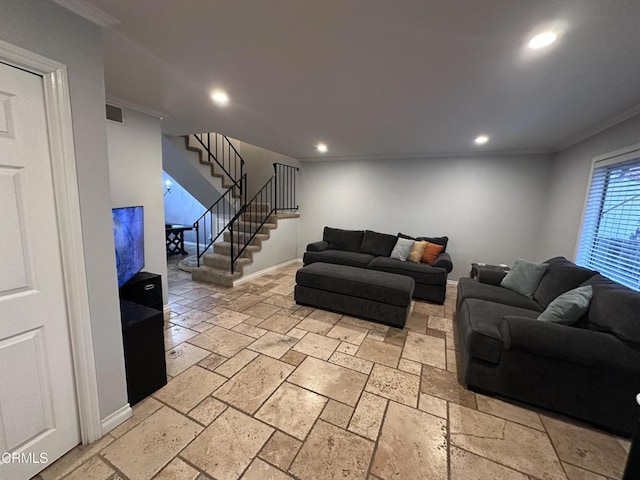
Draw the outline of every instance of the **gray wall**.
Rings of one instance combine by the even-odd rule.
[[[541,239],[540,255],[544,258],[560,255],[574,260],[584,204],[594,157],[635,144],[640,143],[640,115],[639,115],[591,137],[557,154],[554,159],[551,171],[547,202],[545,208],[545,221],[543,225],[544,234]]]
[[[127,403],[126,387],[111,217],[111,197],[110,193],[105,120],[105,99],[101,31],[97,26],[52,2],[44,0],[3,0],[0,18],[0,39],[63,63],[68,67],[81,214],[92,330],[95,351],[101,416],[103,419]]]
[[[304,162],[301,171],[301,228],[300,251],[304,252],[306,244],[321,239],[324,225],[349,229],[369,229],[392,234],[400,232],[413,235],[436,236],[447,235],[450,239],[447,250],[453,258],[454,268],[450,278],[454,280],[469,273],[471,262],[510,263],[517,257],[540,260],[539,247],[552,157],[545,155],[525,155],[521,156],[396,160],[366,160],[335,162]]]

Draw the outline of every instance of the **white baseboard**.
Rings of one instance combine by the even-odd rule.
[[[243,277],[236,281],[234,281],[233,286],[237,286],[261,276],[269,273],[278,269],[289,265],[295,263],[302,262],[302,258],[296,258],[271,267],[253,273]]]
[[[122,407],[111,414],[101,421],[102,435],[106,434],[131,417],[133,413],[132,409],[128,403]]]

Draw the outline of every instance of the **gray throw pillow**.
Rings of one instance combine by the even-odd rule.
[[[503,287],[521,294],[527,297],[532,298],[548,266],[546,263],[538,264],[522,259],[517,259],[508,274],[502,280],[500,285]]]
[[[415,241],[408,239],[402,238],[398,238],[398,239],[391,253],[390,258],[398,259],[402,261],[406,261],[413,245]]]
[[[577,322],[588,310],[593,294],[593,287],[589,285],[576,288],[565,293],[559,296],[549,304],[547,308],[538,316],[538,320],[540,320],[567,325],[571,325]]]

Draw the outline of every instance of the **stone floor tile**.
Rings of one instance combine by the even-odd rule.
[[[268,304],[261,301],[260,303],[257,303],[243,310],[243,313],[259,318],[266,319],[280,310],[280,307],[273,305]]]
[[[132,417],[127,420],[109,432],[108,433],[117,439],[129,430],[137,425],[160,408],[162,407],[162,404],[152,397],[147,397],[132,408]]]
[[[265,320],[262,318],[254,316],[251,316],[242,323],[248,325],[252,326],[256,326],[263,322]]]
[[[336,479],[347,480],[366,479],[369,465],[374,447],[374,443],[323,421],[319,420],[315,425],[293,463],[289,471],[302,480],[327,480]]]
[[[447,337],[447,333],[441,330],[427,329],[427,335],[431,336],[445,340]]]
[[[348,427],[349,431],[359,434],[375,442],[378,436],[387,405],[388,400],[384,398],[371,394],[364,391],[354,412]]]
[[[455,350],[447,349],[445,347],[446,359],[447,369],[448,371],[453,373],[457,373],[457,353]]]
[[[180,315],[171,319],[172,323],[179,325],[183,327],[196,330],[194,329],[204,322],[210,319],[212,315],[206,312],[200,311],[201,310],[190,309],[190,310],[180,314]]]
[[[192,300],[198,300],[202,298],[210,296],[213,293],[209,289],[205,288],[193,288],[193,289],[181,293],[182,297]]]
[[[279,314],[275,313],[258,325],[261,328],[273,331],[281,334],[285,334],[297,325],[301,320]]]
[[[218,480],[237,480],[270,437],[273,432],[272,428],[232,408],[228,408],[188,446],[181,455],[184,459]]]
[[[312,307],[302,306],[296,306],[296,307],[293,311],[293,312],[288,315],[301,320],[305,318],[314,310]]]
[[[214,393],[214,397],[228,403],[245,412],[253,414],[260,406],[280,385],[294,369],[293,366],[266,356],[259,356],[245,367]]]
[[[445,332],[446,344],[446,348],[448,349],[455,350],[459,350],[457,341],[457,337],[454,333],[450,332]]]
[[[379,324],[371,324],[369,332],[367,335],[367,339],[376,341],[380,342],[384,342],[389,329],[389,327],[385,325]]]
[[[339,427],[346,429],[354,412],[354,408],[334,400],[330,399],[324,409],[320,417],[324,420]]]
[[[305,330],[300,329],[296,328],[293,328],[285,334],[288,336],[300,339],[305,336],[308,332]]]
[[[602,475],[613,478],[618,478],[622,477],[628,455],[612,435],[543,415],[542,420],[549,436],[561,460],[571,464]]]
[[[248,294],[248,293],[240,296],[232,300],[224,306],[227,308],[236,311],[241,312],[258,303],[262,301],[264,298],[257,295]]]
[[[79,445],[75,447],[39,474],[42,480],[57,480],[63,477],[89,459],[95,454],[101,451],[114,441],[114,437],[108,434],[100,439],[88,445]]]
[[[199,476],[199,472],[182,460],[176,457],[164,468],[160,472],[153,480],[194,480]]]
[[[380,436],[376,452],[371,469],[371,473],[381,478],[412,479],[447,479],[447,454],[446,421],[429,414],[399,404],[394,402],[390,402]]]
[[[301,339],[298,342],[293,348],[293,350],[311,356],[324,360],[328,360],[340,343],[340,341],[335,339],[320,335],[310,332]]]
[[[202,427],[195,422],[167,407],[163,407],[103,450],[102,455],[131,480],[148,480],[172,460],[175,455],[198,435],[202,431]]]
[[[170,382],[152,395],[168,405],[185,414],[199,403],[225,382],[225,378],[208,370],[198,366],[193,366],[170,381]]]
[[[351,406],[355,406],[358,400],[367,380],[367,376],[358,372],[311,357],[307,357],[289,378],[289,382]]]
[[[242,477],[241,480],[287,480],[289,479],[294,480],[290,476],[261,460],[256,458],[251,464]]]
[[[569,464],[562,462],[568,480],[607,480],[606,478],[600,475]]]
[[[202,424],[207,426],[228,407],[225,404],[214,398],[209,396],[204,399],[201,403],[188,412],[188,416]]]
[[[204,333],[189,340],[189,343],[226,357],[231,357],[255,341],[255,339],[251,337],[219,327],[215,326]]]
[[[294,366],[298,366],[307,356],[299,352],[292,350],[287,351],[280,359],[282,361]]]
[[[334,313],[316,309],[297,325],[297,328],[323,335],[329,332],[340,319],[340,315]]]
[[[488,414],[451,403],[449,404],[450,438],[451,444],[458,447],[518,471],[546,480],[565,480],[566,477],[549,439],[544,433]]]
[[[420,375],[422,366],[419,362],[412,361],[405,358],[401,358],[398,365],[398,369],[415,375]]]
[[[422,313],[423,314],[429,315],[444,316],[444,305],[439,305],[425,302],[421,301],[416,301],[414,307],[414,312]]]
[[[198,335],[199,333],[179,325],[175,325],[164,330],[164,338],[165,350],[168,350],[189,339],[193,337]]]
[[[335,351],[329,359],[329,362],[363,373],[368,375],[371,371],[373,367],[373,362]]]
[[[477,409],[484,412],[539,430],[544,431],[544,428],[538,414],[531,410],[494,398],[479,394],[476,394]]]
[[[289,383],[285,382],[276,391],[262,406],[255,414],[255,418],[259,419],[300,440],[304,440],[316,420],[322,411],[327,401],[325,397]]]
[[[249,345],[248,348],[263,354],[278,359],[280,358],[299,341],[295,338],[270,331]]]
[[[220,313],[213,315],[207,322],[226,329],[231,329],[237,325],[242,323],[251,316],[237,311],[227,309]]]
[[[290,436],[278,431],[276,431],[264,446],[259,454],[259,457],[278,467],[282,470],[287,471],[302,445],[302,442]]]
[[[98,456],[93,456],[86,462],[67,476],[66,475],[65,480],[85,480],[89,479],[94,480],[110,480],[115,473],[115,471],[110,467]]]
[[[447,332],[454,332],[453,322],[451,319],[445,318],[441,316],[431,315],[430,314],[428,324],[428,328],[442,331]]]
[[[231,377],[258,356],[258,353],[247,349],[244,349],[221,365],[215,369],[215,372],[226,377]]]
[[[387,343],[401,347],[403,347],[409,330],[405,329],[389,328],[383,343]]]
[[[371,374],[365,387],[366,391],[383,397],[412,407],[417,409],[417,404],[420,380],[419,376],[406,373],[399,370],[376,364],[373,369]]]
[[[413,332],[409,332],[407,337],[402,355],[404,358],[428,365],[446,370],[445,341],[434,337]]]
[[[399,359],[402,352],[402,348],[395,345],[385,343],[367,338],[362,343],[356,354],[356,357],[363,358],[367,360],[394,368],[398,366]]]
[[[630,452],[631,442],[630,440],[618,437],[616,437],[616,439],[623,449],[627,454]]]
[[[198,361],[198,365],[211,371],[214,371],[216,368],[227,360],[227,357],[222,356],[215,353],[212,353],[207,357],[199,362]]]
[[[241,323],[232,328],[233,331],[255,338],[259,338],[268,332],[267,330],[250,325],[246,323]]]
[[[358,345],[350,344],[345,342],[341,342],[341,343],[336,350],[338,352],[354,356],[357,352],[359,347]]]
[[[291,296],[283,296],[278,294],[274,294],[262,300],[262,302],[277,306],[281,308],[295,308],[297,303],[293,300]]]
[[[339,322],[326,334],[327,336],[341,341],[342,342],[347,342],[353,344],[360,345],[365,338],[368,332],[368,329],[358,326],[351,325],[344,322]]]
[[[472,408],[477,408],[475,394],[467,389],[459,383],[456,375],[445,370],[427,366],[422,367],[421,384],[421,392],[429,394],[443,399],[455,403]]]
[[[209,351],[187,343],[182,343],[177,346],[165,352],[166,366],[167,373],[173,377],[177,376],[188,368],[210,355]]]
[[[484,480],[488,479],[495,480],[528,480],[528,476],[514,470],[472,453],[452,446],[450,450],[451,473],[450,480]]]
[[[420,313],[414,311],[408,318],[405,324],[405,329],[421,334],[426,334],[428,323],[428,315]]]
[[[364,328],[368,330],[372,329],[376,323],[372,321],[365,320],[360,318],[352,317],[345,314],[340,320],[341,323],[347,324]]]
[[[420,410],[431,414],[444,419],[447,419],[447,402],[444,400],[424,393],[420,393],[418,407]]]

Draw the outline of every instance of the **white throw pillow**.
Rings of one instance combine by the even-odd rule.
[[[390,256],[390,258],[398,259],[402,261],[406,261],[414,243],[414,240],[402,238],[398,238],[398,239]]]

